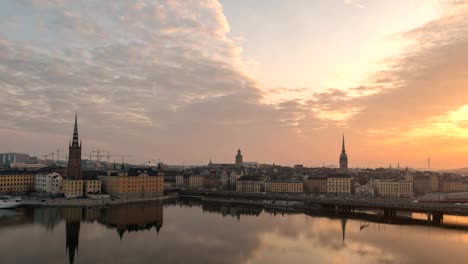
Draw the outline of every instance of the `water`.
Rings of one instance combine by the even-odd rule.
[[[163,205],[158,203],[86,209],[76,208],[23,208],[15,210],[0,210],[0,263],[331,263],[468,263],[468,220],[463,217],[445,217],[443,226],[430,226],[423,220],[408,220],[395,221],[402,224],[392,224],[373,221],[378,219],[377,215],[361,218],[333,216],[307,216],[303,214],[286,214],[267,212],[261,208],[220,205],[201,205],[194,202]],[[425,219],[415,215],[415,219]]]

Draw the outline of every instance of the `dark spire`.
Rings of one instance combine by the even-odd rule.
[[[78,137],[78,132],[77,117],[77,113],[75,113],[75,120],[73,136],[72,145],[73,147],[77,147],[79,146]]]
[[[342,144],[342,153],[346,153],[345,146],[345,138],[343,133]]]

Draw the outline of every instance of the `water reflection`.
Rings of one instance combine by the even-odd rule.
[[[409,215],[387,222],[376,214],[323,215],[325,213],[293,214],[264,209],[259,206],[230,205],[195,201],[179,201],[164,205],[157,203],[119,206],[104,208],[25,208],[14,210],[0,210],[0,247],[1,263],[155,263],[372,263],[463,263],[468,256],[466,250],[468,246],[467,219],[462,217],[452,217],[447,225],[433,226],[422,219],[411,219]]]

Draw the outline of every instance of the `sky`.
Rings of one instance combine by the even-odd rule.
[[[129,162],[162,161],[169,164],[207,164],[210,158],[214,162],[233,162],[237,149],[242,148],[244,160],[287,165],[300,164],[307,166],[338,165],[342,136],[344,132],[350,167],[369,167],[406,166],[424,169],[430,156],[432,168],[468,167],[468,1],[420,0],[397,1],[345,0],[310,1],[253,0],[249,1],[225,0],[137,0],[131,1],[7,0],[0,3],[0,152],[24,152],[39,155],[66,148],[72,134],[75,110],[78,112],[79,131],[83,144],[83,156],[96,149],[108,151],[119,161],[118,155],[126,155]]]

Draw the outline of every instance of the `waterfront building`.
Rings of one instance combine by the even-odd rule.
[[[184,175],[177,175],[176,178],[176,187],[187,187],[185,186],[184,185]]]
[[[327,191],[327,177],[319,177],[309,176],[304,182],[304,192],[317,194],[322,193],[326,193]]]
[[[148,198],[160,197],[163,195],[164,187],[164,176],[159,174],[152,170],[133,169],[126,172],[108,171],[106,175],[99,176],[99,178],[102,182],[102,187],[103,191],[113,196],[123,199]]]
[[[374,187],[372,182],[370,180],[368,183],[364,184],[360,184],[359,182],[355,182],[354,185],[354,193],[356,196],[367,197],[374,197],[375,195],[375,187]]]
[[[340,156],[339,164],[340,166],[340,170],[342,171],[346,171],[348,168],[348,159],[345,148],[345,139],[343,134],[342,143],[342,150]]]
[[[463,191],[461,182],[459,179],[445,178],[440,181],[440,191],[449,193],[452,192],[461,192]]]
[[[241,192],[258,193],[262,191],[262,183],[260,180],[252,178],[246,177],[242,177],[236,181],[236,190],[237,192]]]
[[[93,193],[93,194],[97,193],[101,193],[101,189],[102,185],[101,180],[97,179],[87,179],[83,181],[84,187],[84,194]]]
[[[431,190],[430,177],[425,175],[418,175],[413,178],[413,186],[415,195],[424,195],[430,192]]]
[[[66,198],[75,198],[82,197],[83,195],[83,180],[73,179],[72,179],[66,178],[68,179],[63,179],[62,183],[62,187],[63,193]]]
[[[404,180],[382,179],[378,179],[380,180],[375,180],[375,184],[376,194],[381,197],[388,198],[409,198],[413,197],[413,185],[412,181]]]
[[[34,178],[34,183],[35,181],[34,187],[35,191],[41,192],[54,195],[61,193],[62,193],[63,183],[63,179],[61,175],[55,172],[51,172],[53,173],[40,173],[35,175]]]
[[[204,188],[211,189],[217,189],[220,187],[221,183],[220,175],[218,175],[214,172],[210,173],[205,176],[204,177]]]
[[[282,193],[302,193],[303,191],[303,182],[297,181],[275,181],[269,180],[271,181],[265,181],[265,192]]]
[[[69,145],[68,168],[68,173],[67,177],[73,179],[78,180],[82,178],[81,154],[82,145],[79,141],[78,135],[77,114],[75,114],[75,120],[73,136],[72,140]]]
[[[25,194],[34,190],[34,177],[32,173],[28,171],[0,171],[0,194],[4,194],[21,195]]]
[[[327,192],[328,194],[337,195],[351,195],[352,191],[351,178],[349,175],[341,174],[334,174],[329,176],[327,179]]]
[[[438,192],[439,190],[439,174],[432,173],[429,177],[430,177],[430,191],[433,192]]]
[[[190,175],[189,178],[188,188],[196,189],[201,188],[203,187],[204,181],[204,177],[199,175]]]

